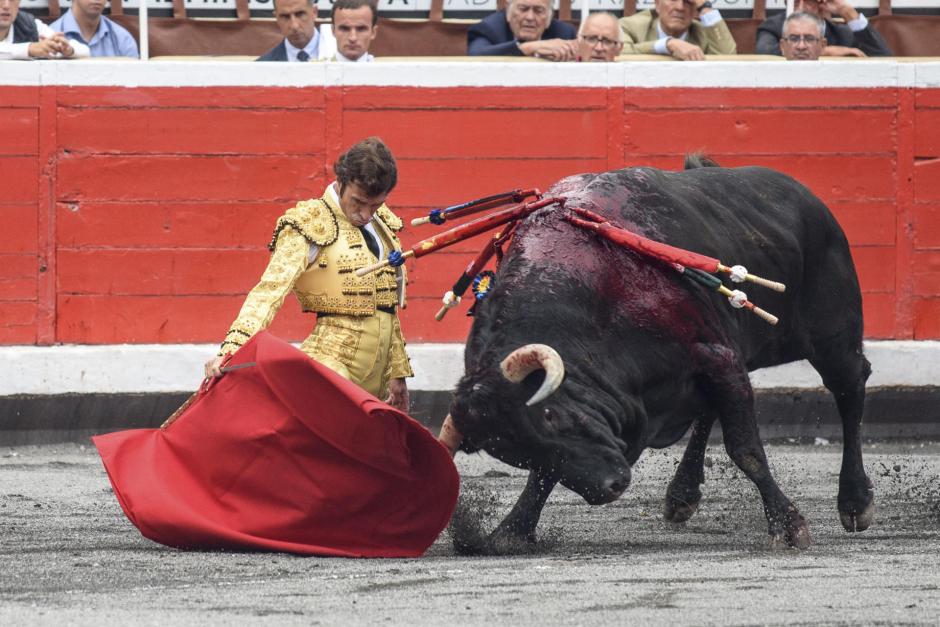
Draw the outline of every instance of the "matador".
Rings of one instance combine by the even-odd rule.
[[[250,291],[238,315],[225,336],[218,355],[206,364],[206,376],[219,376],[225,356],[235,351],[257,332],[268,327],[289,292],[293,291],[304,311],[317,314],[316,326],[300,347],[304,353],[402,411],[408,412],[408,392],[405,378],[413,376],[396,310],[405,304],[406,272],[404,266],[386,268],[359,278],[354,271],[386,257],[389,250],[402,250],[397,234],[403,222],[383,203],[397,181],[397,168],[391,152],[379,138],[368,138],[351,147],[333,164],[336,181],[328,185],[321,198],[301,201],[278,219],[270,245],[272,255],[259,283]]]

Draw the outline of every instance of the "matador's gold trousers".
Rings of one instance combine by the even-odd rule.
[[[300,348],[303,352],[380,399],[385,400],[390,373],[390,350],[397,321],[395,314],[377,310],[373,316],[318,315],[316,327]]]

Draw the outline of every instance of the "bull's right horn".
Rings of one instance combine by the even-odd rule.
[[[545,369],[545,378],[539,390],[527,401],[526,405],[530,406],[543,400],[556,391],[563,381],[565,372],[563,362],[559,354],[550,346],[543,344],[528,344],[515,350],[500,363],[501,373],[511,382],[518,383],[535,370]]]

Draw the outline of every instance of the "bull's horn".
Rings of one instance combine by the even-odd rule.
[[[558,353],[550,346],[543,344],[528,344],[515,350],[501,362],[500,367],[503,375],[510,381],[514,383],[519,383],[532,372],[539,369],[545,369],[545,378],[539,390],[527,401],[526,405],[530,406],[543,400],[555,392],[562,382],[565,374],[563,361]]]

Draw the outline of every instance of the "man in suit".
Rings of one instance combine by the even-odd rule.
[[[468,56],[527,56],[556,61],[574,61],[577,57],[576,31],[570,24],[552,19],[552,0],[510,0],[506,10],[496,12],[470,28],[468,32]]]
[[[826,47],[825,30],[825,24],[820,18],[812,14],[801,12],[796,12],[787,17],[783,25],[783,35],[780,40],[779,44],[784,56],[787,60],[817,60],[823,53]]]
[[[796,0],[794,7],[795,11],[815,15],[824,21],[826,44],[822,52],[822,56],[892,56],[892,52],[881,35],[870,26],[865,16],[857,11],[845,0]],[[767,19],[758,26],[755,51],[757,54],[782,55],[780,44],[785,14],[778,14]],[[842,18],[845,24],[832,22],[833,15]]]
[[[316,29],[317,8],[313,0],[274,0],[274,13],[279,30],[285,39],[263,56],[259,57],[256,61],[305,62],[317,60],[319,51],[319,35]]]
[[[377,0],[335,0],[331,13],[332,30],[338,47],[333,60],[340,62],[370,62],[375,58],[368,51],[377,34]]]
[[[644,11],[620,20],[620,26],[624,34],[623,54],[653,54],[668,55],[679,60],[704,60],[706,54],[716,54],[729,55],[736,54],[736,45],[728,27],[717,9],[713,8],[710,0],[655,0],[655,10]]]

